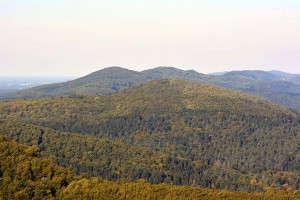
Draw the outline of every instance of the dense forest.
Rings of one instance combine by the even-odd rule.
[[[28,147],[17,143],[0,134],[0,199],[92,199],[167,199],[258,199],[298,199],[300,194],[299,191],[289,192],[280,191],[276,193],[269,192],[264,194],[260,193],[231,192],[223,190],[202,189],[194,187],[181,186],[177,186],[166,184],[150,184],[141,179],[134,182],[128,182],[124,181],[118,182],[111,182],[100,178],[90,177],[86,174],[82,174],[77,176],[69,169],[57,166],[53,163],[52,159],[43,158],[39,148],[35,146]]]
[[[75,80],[62,83],[52,84],[39,86],[31,89],[3,95],[0,96],[0,100],[30,99],[48,97],[66,96],[75,95],[97,95],[110,94],[118,91],[122,89],[143,84],[155,79],[159,79],[168,78],[184,80],[208,84],[239,91],[261,98],[269,100],[277,104],[300,111],[300,75],[273,71],[269,72],[261,71],[251,71],[247,70],[243,71],[233,71],[218,76],[201,74],[193,70],[189,70],[185,71],[171,67],[160,67],[138,72],[118,67],[110,67],[92,73],[88,75]]]
[[[300,129],[300,118],[299,113],[241,93],[203,84],[177,80],[156,80],[143,85],[122,90],[115,94],[100,96],[75,96],[5,102],[0,102],[0,132],[4,134],[18,142],[39,147],[42,155],[51,159],[58,165],[72,169],[77,175],[82,173],[115,182],[144,180],[152,184],[163,183],[239,191],[258,192],[294,191],[300,189]]]

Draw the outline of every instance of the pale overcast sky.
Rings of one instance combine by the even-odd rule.
[[[139,71],[159,66],[172,66],[183,69],[192,69],[204,73],[222,71],[252,69],[269,70],[273,69],[300,74],[300,0],[104,0],[0,0],[0,75],[70,75],[81,76],[109,66],[119,66]]]

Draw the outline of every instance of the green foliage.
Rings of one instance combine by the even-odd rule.
[[[0,199],[92,199],[168,199],[297,199],[298,195],[297,191],[292,193],[290,192],[265,193],[265,194],[237,192],[231,192],[223,190],[218,190],[202,189],[194,187],[180,186],[176,186],[165,184],[152,185],[141,179],[136,182],[127,182],[119,183],[102,180],[98,178],[88,178],[84,175],[78,176],[74,176],[69,170],[54,165],[52,161],[41,157],[38,147],[28,147],[12,141],[0,135]]]

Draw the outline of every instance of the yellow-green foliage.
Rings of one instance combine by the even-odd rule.
[[[224,190],[201,189],[199,188],[184,186],[177,186],[165,184],[150,184],[141,180],[137,182],[125,183],[115,183],[107,181],[103,181],[96,178],[89,179],[83,179],[71,182],[69,186],[63,190],[62,194],[65,199],[72,199],[76,198],[85,199],[101,199],[105,200],[118,199],[127,199],[138,200],[142,199],[147,200],[157,199],[170,200],[218,200],[238,199],[242,200],[251,199],[272,199],[276,200],[283,199],[297,199],[297,196],[292,194],[282,192],[280,193],[255,193],[235,192],[231,192]]]
[[[73,176],[71,172],[64,168],[56,166],[51,160],[42,158],[38,148],[33,146],[32,147],[28,147],[9,140],[1,135],[0,136],[0,196],[4,199],[44,199],[42,198],[50,199],[55,196],[58,191],[64,186],[67,186]]]

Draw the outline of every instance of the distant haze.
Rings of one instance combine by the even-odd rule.
[[[253,69],[266,70],[278,70],[300,74],[300,0],[227,0],[130,0],[126,1],[118,0],[87,0],[83,1],[75,0],[67,0],[63,1],[55,0],[0,0],[0,76],[8,75],[29,76],[36,75],[51,76],[55,75],[82,76],[94,71],[111,66],[118,66],[140,71],[159,66],[173,66],[183,69],[193,69],[202,73],[237,70]]]

